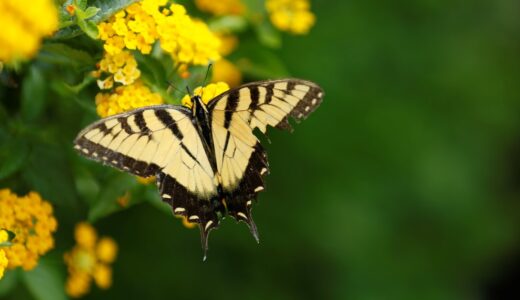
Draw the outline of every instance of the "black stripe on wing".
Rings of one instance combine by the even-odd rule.
[[[276,86],[273,86],[273,90],[278,90],[288,95],[293,95],[298,91],[297,87],[301,84],[309,87],[309,90],[305,92],[305,95],[291,111],[276,127],[277,128],[292,131],[292,127],[288,121],[288,117],[290,116],[298,122],[305,119],[313,112],[318,108],[323,100],[324,93],[322,89],[317,85],[311,82],[307,81],[297,80],[289,81],[286,89],[276,89]]]
[[[153,176],[160,171],[160,167],[153,163],[149,163],[143,162],[101,146],[101,145],[94,143],[83,137],[79,137],[75,142],[76,148],[82,155],[87,156],[92,159],[112,166],[138,176],[147,177]]]
[[[285,79],[279,80],[262,81],[246,84],[222,94],[211,100],[207,107],[211,110],[216,109],[220,100],[226,100],[226,106],[217,108],[226,111],[225,127],[228,128],[233,114],[237,112],[246,111],[250,111],[247,122],[253,127],[251,123],[254,116],[254,112],[260,110],[269,114],[269,110],[267,107],[271,105],[277,108],[277,113],[282,113],[283,117],[279,118],[274,116],[271,116],[277,120],[275,127],[280,129],[293,130],[288,121],[289,117],[293,118],[298,122],[308,117],[321,104],[324,94],[322,89],[316,84],[309,81],[297,79]],[[242,99],[239,92],[243,89],[249,90],[249,99]],[[248,108],[239,110],[236,109],[241,101],[245,101],[249,102]],[[288,105],[292,108],[288,112],[282,106]],[[263,94],[259,93],[262,88]]]
[[[154,176],[161,169],[158,165],[152,162],[146,162],[124,154],[115,149],[104,146],[99,142],[105,138],[110,139],[110,143],[114,142],[120,135],[127,135],[120,143],[120,146],[132,136],[138,136],[137,140],[143,137],[150,139],[153,133],[148,126],[146,121],[143,115],[144,111],[152,110],[157,118],[164,125],[164,129],[168,128],[178,138],[182,141],[182,136],[176,124],[179,120],[174,120],[167,111],[169,109],[175,109],[188,117],[192,116],[187,108],[181,106],[163,105],[156,106],[144,107],[133,111],[116,115],[97,121],[86,128],[79,133],[74,142],[74,148],[82,155],[88,158],[133,174],[144,177]],[[95,138],[98,142],[93,141],[87,136],[96,130]],[[192,153],[188,151],[188,154],[193,157]],[[110,128],[106,124],[111,124]]]
[[[251,156],[246,170],[237,188],[232,192],[225,195],[227,208],[227,212],[238,221],[243,221],[247,223],[254,237],[258,242],[258,234],[257,229],[251,214],[251,210],[253,201],[256,201],[258,193],[264,190],[264,184],[263,177],[269,173],[269,168],[266,154],[260,143],[257,143]]]

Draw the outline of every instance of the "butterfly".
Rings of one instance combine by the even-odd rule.
[[[217,226],[224,216],[229,215],[238,221],[244,221],[258,242],[258,231],[251,214],[252,203],[256,201],[258,193],[264,190],[263,178],[269,171],[267,155],[254,132],[255,128],[265,135],[268,126],[293,131],[288,119],[303,120],[319,106],[323,98],[323,90],[313,82],[296,79],[282,79],[249,83],[222,93],[205,104],[199,95],[191,96],[192,108],[176,105],[159,105],[145,107],[99,120],[80,132],[74,142],[74,148],[85,157],[142,177],[156,176],[157,184],[161,198],[172,207],[174,215],[183,215],[190,222],[199,224],[202,244],[205,254],[208,247],[208,233]]]

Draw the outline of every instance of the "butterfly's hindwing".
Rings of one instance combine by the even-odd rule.
[[[174,178],[167,174],[160,172],[157,176],[157,184],[163,200],[171,206],[174,214],[184,216],[192,223],[201,223],[206,233],[211,229],[219,225],[219,219],[217,213],[225,214],[225,208],[218,199],[218,194],[209,199],[202,201],[199,196],[188,190]]]

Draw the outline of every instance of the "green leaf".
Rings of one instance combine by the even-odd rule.
[[[1,180],[10,176],[22,168],[24,164],[29,153],[29,147],[25,141],[16,140],[12,140],[0,146],[0,161],[2,162],[0,165],[0,180]]]
[[[92,7],[88,7],[83,13],[82,11],[83,15],[82,18],[84,19],[88,19],[94,17],[100,10],[101,9],[93,6],[90,6]]]
[[[140,0],[95,0],[89,4],[100,9],[98,13],[90,19],[95,25],[110,18],[113,14]],[[54,34],[53,38],[58,40],[63,39],[70,39],[82,34],[85,31],[81,28],[74,26],[64,28],[60,29],[56,34]]]
[[[142,72],[142,76],[145,81],[152,83],[157,87],[164,89],[168,86],[167,82],[170,78],[167,78],[166,71],[163,65],[159,59],[149,55],[142,55],[139,51],[134,54],[139,65],[139,68]]]
[[[13,232],[9,230],[4,228],[5,232],[6,230],[8,234],[8,240],[11,241],[16,237],[16,234]]]
[[[39,60],[47,62],[53,64],[68,65],[72,66],[76,68],[81,67],[93,66],[95,64],[95,60],[93,58],[88,52],[81,50],[76,49],[62,43],[45,43],[42,47],[40,52],[38,56]]]
[[[170,59],[166,57],[158,58],[153,56],[147,55],[143,55],[136,51],[135,56],[137,61],[139,65],[139,69],[141,70],[141,78],[146,85],[151,88],[152,91],[159,93],[166,103],[172,103],[172,95],[167,92],[169,86],[169,82],[173,82],[176,78],[169,77],[166,70],[168,69],[173,70],[173,63]]]
[[[209,26],[212,31],[217,32],[242,32],[247,28],[248,24],[246,19],[242,16],[233,16],[224,16],[213,20],[209,22]]]
[[[72,171],[70,167],[70,163],[64,150],[65,147],[53,146],[43,143],[39,143],[34,146],[28,159],[27,166],[22,174],[24,179],[31,188],[39,192],[47,200],[53,203],[61,206],[70,208],[76,206],[78,202],[77,195],[74,186]],[[72,144],[69,146],[72,148]]]
[[[280,32],[274,28],[270,22],[265,21],[255,26],[255,27],[258,38],[261,44],[270,48],[277,48],[281,47],[282,41]]]
[[[92,173],[88,172],[89,169],[85,168],[80,171],[76,171],[75,182],[76,188],[80,197],[88,202],[93,204],[95,203],[101,189],[100,182],[96,179]]]
[[[44,107],[46,97],[46,85],[45,80],[40,71],[37,67],[33,65],[30,69],[28,74],[25,78],[23,82],[21,100],[21,113],[25,120],[33,120],[37,118],[41,113]]]
[[[69,91],[70,90],[72,93],[76,94],[79,94],[82,90],[96,80],[96,79],[88,74],[86,74],[83,78],[82,82],[79,83],[75,85],[69,85],[65,83],[65,85]]]
[[[61,270],[57,267],[62,263],[51,263],[46,258],[42,258],[35,269],[27,272],[23,272],[23,279],[28,289],[34,297],[35,299],[42,300],[64,300],[68,299],[65,293],[65,277]]]
[[[75,2],[78,8],[82,10],[85,10],[87,6],[87,0],[75,0],[77,1],[72,1],[73,3]]]
[[[107,19],[114,14],[123,9],[134,3],[138,2],[140,0],[93,0],[90,4],[100,9],[100,13],[96,15],[93,19],[94,22],[98,23]]]
[[[0,298],[2,298],[6,297],[17,284],[19,276],[18,277],[19,271],[16,269],[12,270],[6,270],[2,279],[0,279]]]
[[[252,40],[251,41],[243,42],[238,50],[234,54],[237,67],[247,76],[254,79],[281,78],[289,76],[289,73],[283,61],[272,50],[264,48],[258,47],[257,43]]]
[[[95,40],[98,39],[98,32],[97,25],[92,21],[86,21],[82,19],[78,19],[77,23],[81,30],[91,38]]]
[[[121,209],[121,208],[117,202],[117,199],[133,188],[138,184],[136,178],[124,173],[119,173],[104,184],[102,190],[94,203],[92,203],[89,211],[88,218],[89,222],[94,222],[99,219],[117,211]]]

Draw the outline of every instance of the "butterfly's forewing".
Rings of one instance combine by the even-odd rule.
[[[288,121],[289,116],[299,121],[305,118],[319,106],[322,101],[323,95],[322,89],[312,82],[295,79],[285,79],[250,83],[229,91],[215,98],[207,105],[212,114],[212,127],[217,168],[220,175],[223,188],[227,195],[226,201],[229,213],[238,220],[246,221],[253,231],[254,224],[250,214],[252,200],[256,198],[256,194],[264,189],[262,177],[268,172],[267,156],[253,132],[256,127],[265,134],[268,125],[273,127],[290,130],[292,129]]]
[[[215,226],[218,222],[217,216],[211,207],[210,200],[218,195],[217,188],[218,183],[208,157],[203,147],[203,142],[192,121],[191,113],[188,109],[178,106],[163,105],[159,106],[151,106],[103,119],[91,125],[82,131],[75,140],[75,147],[82,155],[142,177],[156,176],[161,198],[172,206],[175,214],[184,215],[192,222],[205,224],[211,221]]]

